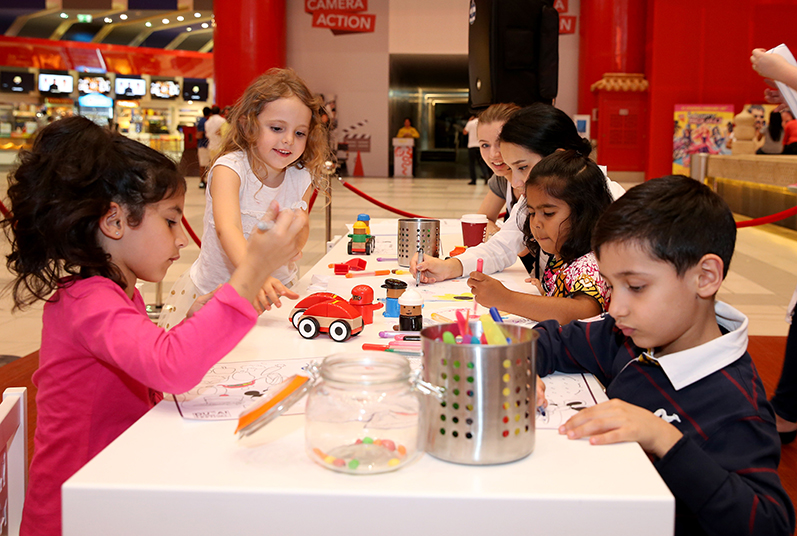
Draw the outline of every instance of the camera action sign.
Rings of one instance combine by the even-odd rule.
[[[368,8],[367,0],[305,0],[305,12],[312,14],[312,27],[331,29],[333,34],[346,33],[355,33],[374,32],[376,15],[364,13]]]

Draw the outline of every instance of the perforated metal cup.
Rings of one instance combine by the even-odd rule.
[[[505,345],[446,344],[441,340],[443,332],[449,331],[456,335],[459,331],[457,324],[442,324],[422,329],[421,334],[423,353],[423,379],[430,384],[443,388],[443,393],[439,400],[427,404],[429,428],[426,451],[437,458],[452,462],[476,465],[512,462],[528,455],[533,451],[535,442],[536,387],[535,374],[537,333],[528,327],[500,324],[512,343]],[[468,324],[473,335],[482,336],[481,322],[472,322]]]
[[[398,266],[409,267],[410,260],[420,247],[424,250],[424,255],[430,255],[434,257],[439,257],[440,251],[440,221],[435,219],[413,218],[407,218],[403,219],[399,219],[399,228],[397,250]]]

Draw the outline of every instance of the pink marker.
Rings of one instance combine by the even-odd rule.
[[[483,266],[484,262],[483,258],[478,258],[477,261],[476,271],[477,271],[482,274],[483,270]],[[474,295],[474,303],[472,316],[477,316],[477,309],[478,305]]]

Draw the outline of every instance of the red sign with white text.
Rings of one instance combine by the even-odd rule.
[[[568,4],[569,0],[555,0],[553,6],[556,10],[557,12],[562,13],[567,13],[569,8]]]
[[[577,17],[575,16],[560,15],[559,20],[559,34],[574,34],[576,30],[576,25]]]
[[[331,11],[354,12],[367,11],[368,7],[368,0],[305,0],[305,12],[309,13],[313,13],[317,11]]]
[[[317,11],[312,14],[313,16],[312,27],[327,28],[335,32],[374,32],[376,15],[338,11]]]

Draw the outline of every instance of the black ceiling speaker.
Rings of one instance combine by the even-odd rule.
[[[477,110],[495,103],[513,103],[523,106],[538,102],[552,103],[558,92],[558,61],[559,17],[553,6],[553,0],[471,0],[469,18],[469,91],[471,108]]]

